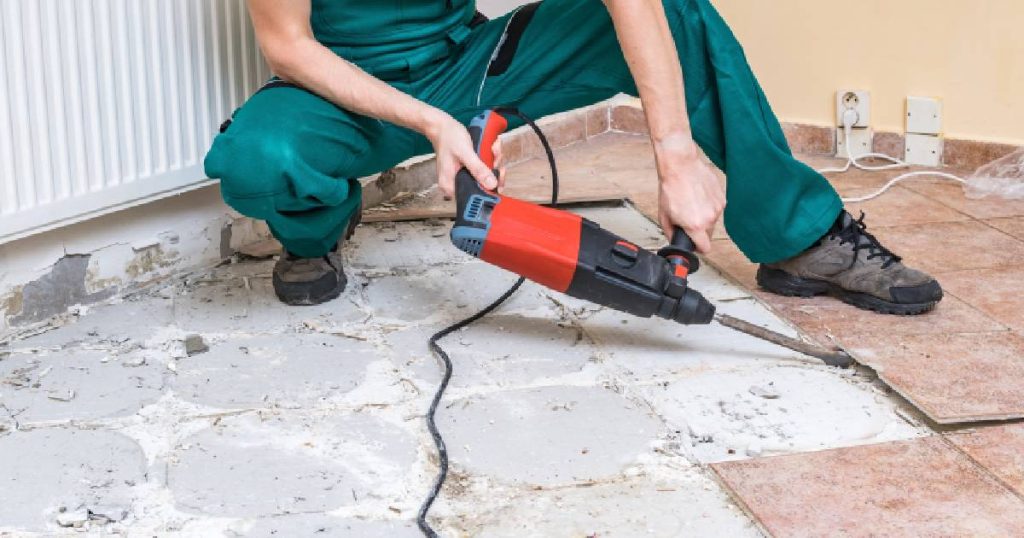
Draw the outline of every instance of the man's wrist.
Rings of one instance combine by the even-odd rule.
[[[673,160],[684,159],[699,159],[701,153],[699,148],[693,139],[691,133],[687,131],[681,131],[658,137],[652,137],[652,142],[656,155],[672,156]]]
[[[412,128],[432,141],[437,137],[441,128],[448,116],[448,114],[438,108],[428,105],[424,105],[417,118]]]

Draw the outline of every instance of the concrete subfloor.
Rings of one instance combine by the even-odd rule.
[[[209,536],[418,536],[413,519],[437,467],[423,415],[441,372],[425,343],[430,333],[488,304],[515,280],[510,274],[464,256],[447,242],[448,221],[365,224],[345,248],[350,283],[342,298],[320,307],[288,308],[275,301],[271,288],[272,260],[241,261],[112,303],[85,309],[77,321],[0,348],[0,536],[103,534]],[[444,536],[757,536],[761,533],[718,484],[708,463],[919,437],[927,432],[905,420],[906,412],[867,371],[842,371],[718,326],[687,327],[615,313],[529,284],[493,316],[442,341],[455,362],[455,375],[438,417],[451,454],[452,472],[432,519]],[[795,336],[792,328],[709,266],[691,280],[724,311]],[[645,247],[660,246],[658,228],[630,207],[580,209],[581,213]],[[198,334],[210,349],[189,354],[184,342],[189,334]]]

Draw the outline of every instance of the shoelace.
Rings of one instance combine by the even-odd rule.
[[[868,250],[867,259],[881,258],[885,260],[880,268],[885,269],[894,264],[900,262],[902,258],[886,248],[871,234],[867,231],[867,227],[864,221],[865,215],[862,210],[859,218],[851,221],[848,225],[834,233],[830,234],[831,237],[840,239],[840,245],[851,243],[855,254],[851,267],[856,263],[858,250]]]

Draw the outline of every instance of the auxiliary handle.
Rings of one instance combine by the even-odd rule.
[[[664,247],[658,251],[658,255],[662,256],[675,266],[675,271],[676,275],[683,277],[698,271],[700,266],[700,262],[695,252],[696,248],[692,240],[686,232],[680,227],[674,227],[670,245]]]

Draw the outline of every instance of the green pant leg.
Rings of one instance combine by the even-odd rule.
[[[412,146],[408,136],[392,126],[344,111],[312,93],[293,87],[277,87],[258,92],[238,110],[227,130],[216,138],[204,162],[208,177],[220,179],[222,196],[227,203],[242,214],[266,221],[274,235],[288,251],[303,257],[321,256],[333,249],[354,213],[360,210],[361,200],[360,184],[355,178],[378,172],[410,156]]]
[[[728,178],[725,222],[731,237],[752,261],[773,262],[800,253],[828,230],[843,204],[826,179],[793,157],[779,125],[744,56],[743,50],[726,24],[707,0],[665,0],[665,6],[683,70],[690,120],[696,141]],[[515,104],[531,115],[538,116],[586,105],[619,92],[637,94],[605,7],[597,0],[547,0],[541,4],[522,37],[513,62],[503,75],[487,78],[482,101],[490,105]],[[467,63],[486,61],[492,44],[467,53]],[[479,77],[466,83],[475,95]]]

